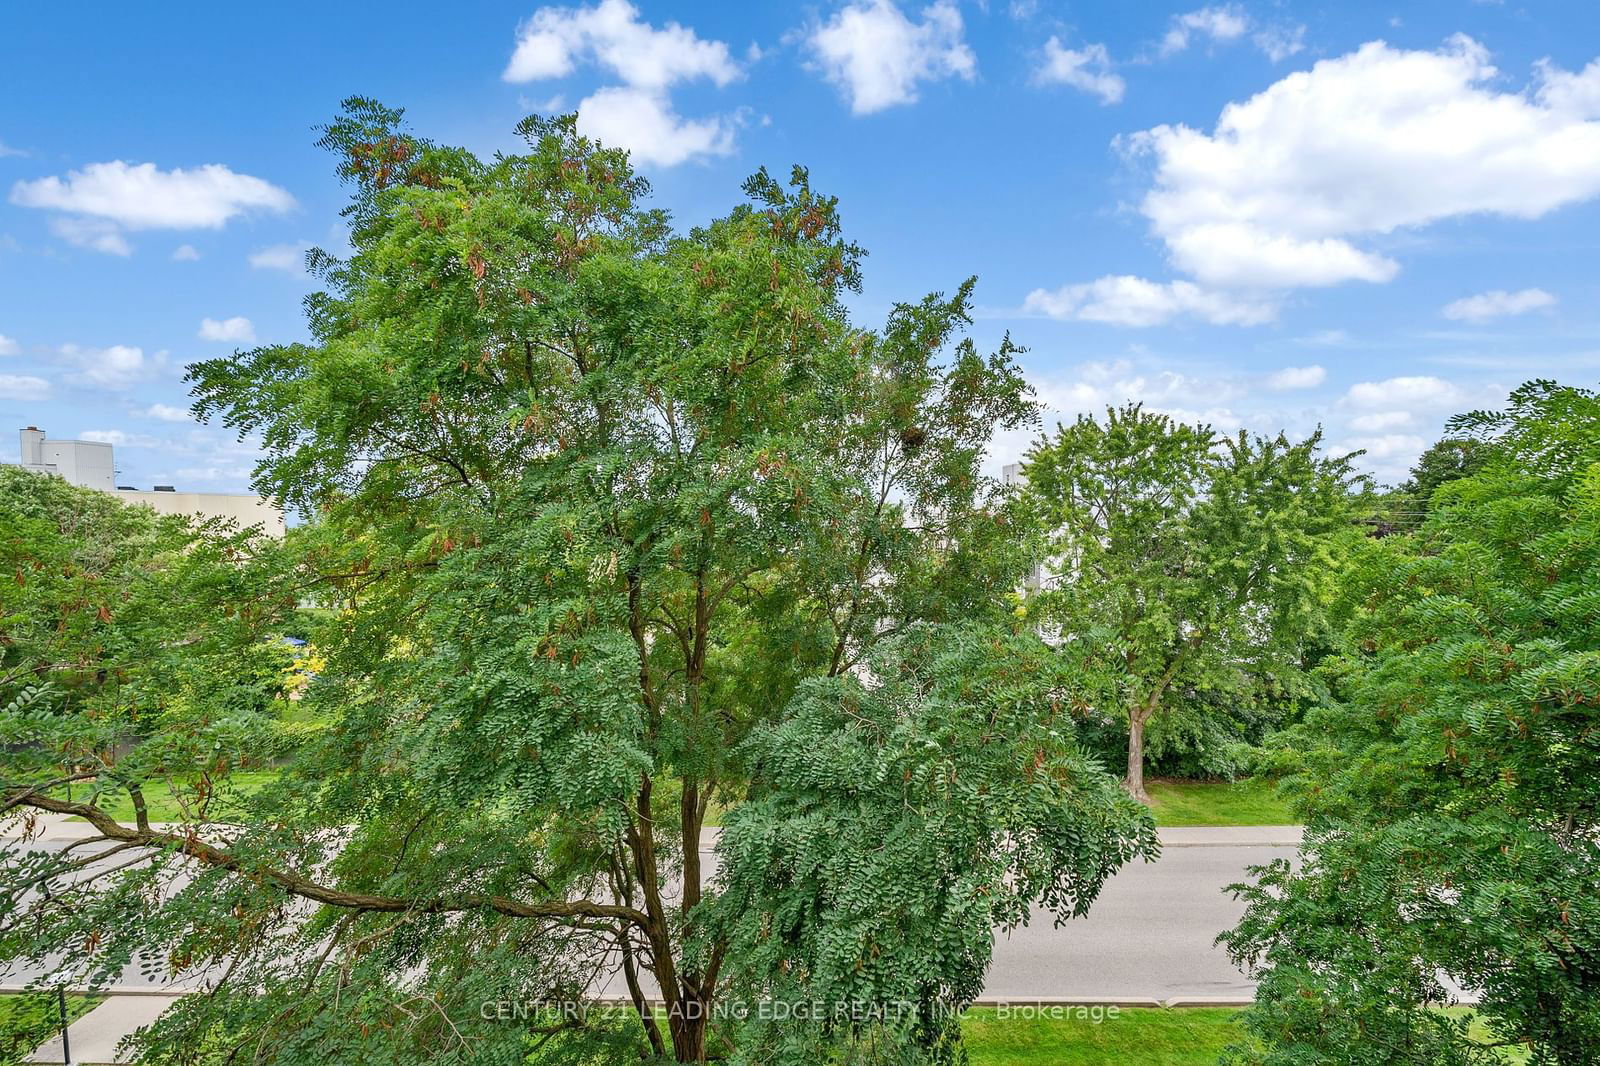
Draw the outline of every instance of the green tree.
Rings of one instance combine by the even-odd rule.
[[[1370,501],[1376,511],[1369,522],[1375,536],[1385,536],[1401,532],[1413,532],[1420,527],[1433,506],[1433,498],[1438,489],[1449,482],[1472,474],[1482,465],[1486,452],[1485,444],[1477,438],[1446,436],[1427,448],[1412,467],[1408,479],[1386,493],[1374,493]]]
[[[263,577],[278,546],[246,532],[157,514],[148,508],[126,506],[113,496],[12,467],[0,469],[0,609],[0,745],[6,746],[0,782],[45,781],[87,803],[108,791],[128,792],[141,810],[146,786],[159,785],[203,817],[214,798],[213,783],[248,761],[270,755],[286,656],[274,629],[289,601],[273,598]],[[132,742],[158,734],[161,740],[123,753]],[[8,794],[5,810],[20,806]]]
[[[1410,477],[1398,487],[1410,496],[1424,516],[1430,511],[1434,495],[1443,485],[1476,472],[1482,466],[1487,450],[1485,443],[1478,438],[1448,436],[1436,442],[1423,452],[1411,469]]]
[[[145,1042],[152,1060],[247,1048],[260,1061],[522,1061],[529,1051],[614,1062],[632,1051],[686,1061],[741,1054],[752,1061],[814,1061],[813,1037],[855,1058],[956,1054],[950,1008],[976,992],[993,927],[1026,921],[1029,903],[1080,911],[1119,863],[1156,847],[1149,819],[1075,745],[1067,708],[1076,678],[1006,614],[1004,596],[1026,565],[1013,502],[978,466],[992,433],[1036,417],[1009,340],[987,357],[961,338],[972,285],[895,308],[880,331],[851,325],[842,298],[858,283],[860,251],[842,237],[836,207],[797,169],[787,186],[760,172],[745,185],[751,201],[703,228],[675,236],[621,153],[578,136],[573,117],[524,123],[527,153],[485,161],[407,133],[397,112],[354,99],[322,137],[352,189],[349,259],[311,257],[327,288],[307,301],[314,343],[268,347],[192,367],[201,411],[266,441],[257,485],[315,517],[281,583],[338,608],[311,636],[327,664],[303,702],[327,727],[305,738],[277,785],[245,802],[223,846],[211,837],[133,830],[52,794],[26,793],[15,802],[85,815],[106,837],[190,870],[185,890],[152,906],[126,875],[81,898],[30,944],[41,955],[93,930],[100,959],[156,946],[175,966],[225,969],[221,991],[178,1003]],[[815,1025],[740,1024],[717,1014],[735,996],[912,1001],[916,1022],[868,1010]],[[608,982],[635,1007],[629,1026],[555,1013],[526,1026],[484,1020],[484,1002],[576,999]],[[719,846],[720,875],[708,866],[707,811],[739,801]],[[880,856],[845,851],[889,832],[895,847]]]
[[[1348,592],[1351,616],[1343,659],[1333,670],[1341,698],[1281,738],[1279,758],[1293,769],[1307,832],[1299,866],[1276,862],[1240,891],[1250,907],[1227,941],[1232,955],[1257,969],[1261,983],[1247,1022],[1269,1050],[1240,1058],[1271,1063],[1493,1063],[1504,1045],[1520,1046],[1534,1063],[1591,1063],[1600,1059],[1600,727],[1595,693],[1600,690],[1600,396],[1538,380],[1514,391],[1505,411],[1456,417],[1449,430],[1479,443],[1481,467],[1439,489],[1419,534],[1369,543]],[[1431,1007],[1452,995],[1444,979],[1477,992],[1487,1035]]]
[[[1302,690],[1301,654],[1320,626],[1332,592],[1339,543],[1349,540],[1350,459],[1322,456],[1320,433],[1296,445],[1282,437],[1219,437],[1206,425],[1189,425],[1133,405],[1108,411],[1104,422],[1085,415],[1035,444],[1024,465],[1030,511],[1043,533],[1042,553],[1048,558],[1041,589],[1024,599],[1025,611],[1063,644],[1096,664],[1094,676],[1106,678],[1098,701],[1127,718],[1126,788],[1144,803],[1145,730],[1182,692],[1249,702],[1265,691],[1295,693]]]
[[[1369,491],[1362,499],[1363,520],[1371,536],[1391,536],[1417,531],[1434,504],[1434,495],[1443,485],[1475,472],[1482,464],[1486,452],[1485,443],[1473,437],[1451,437],[1447,436],[1430,444],[1411,467],[1411,476],[1391,488]]]

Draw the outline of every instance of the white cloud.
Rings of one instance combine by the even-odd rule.
[[[92,348],[66,343],[58,349],[58,360],[74,369],[67,379],[74,384],[120,391],[128,388],[163,368],[166,362],[166,352],[159,352],[148,358],[139,346],[115,345],[103,348]]]
[[[1252,35],[1252,42],[1274,63],[1280,62],[1304,50],[1305,25],[1271,25]]]
[[[7,356],[19,354],[21,350],[20,346],[15,339],[0,333],[0,356]]]
[[[44,379],[32,376],[0,374],[0,399],[28,402],[35,402],[47,399],[50,393],[50,383]]]
[[[26,157],[29,153],[24,150],[15,148],[6,144],[4,141],[0,141],[0,158],[11,156]]]
[[[1140,204],[1155,233],[1166,243],[1173,265],[1207,285],[1282,288],[1392,279],[1400,267],[1392,258],[1355,244],[1357,239],[1461,216],[1491,214],[1530,219],[1600,193],[1600,121],[1600,68],[1593,64],[1578,76],[1541,66],[1537,93],[1500,92],[1491,86],[1497,73],[1481,45],[1458,35],[1437,51],[1403,51],[1378,41],[1286,77],[1254,97],[1225,107],[1212,133],[1166,124],[1135,135],[1125,144],[1155,161],[1153,187]]]
[[[1037,382],[1039,398],[1048,411],[1069,414],[1102,412],[1106,407],[1137,401],[1174,417],[1186,416],[1189,421],[1207,421],[1234,427],[1240,422],[1229,406],[1247,394],[1236,380],[1202,378],[1178,371],[1165,369],[1152,372],[1139,372],[1127,359],[1108,362],[1094,361],[1075,367],[1075,379],[1043,378]]]
[[[1384,470],[1405,470],[1428,444],[1421,436],[1410,434],[1382,434],[1369,436],[1358,436],[1348,439],[1330,450],[1335,452],[1364,451],[1366,463]]]
[[[1052,370],[1030,377],[1043,408],[1044,425],[1051,431],[1057,421],[1069,422],[1080,414],[1103,416],[1106,408],[1130,402],[1142,403],[1149,409],[1187,422],[1205,422],[1225,432],[1250,424],[1265,429],[1261,416],[1239,414],[1234,405],[1250,399],[1248,382],[1236,377],[1209,378],[1167,368],[1138,369],[1129,358],[1086,362],[1063,372]],[[1037,435],[1033,430],[1012,430],[999,434],[990,449],[994,467],[1019,457]],[[1283,424],[1269,419],[1275,431]]]
[[[938,0],[921,12],[922,21],[912,23],[892,0],[856,0],[810,31],[809,44],[825,78],[845,94],[855,115],[863,115],[917,101],[919,83],[954,77],[972,80],[976,73],[976,57],[965,42],[963,20],[953,0]]]
[[[156,438],[141,434],[131,434],[117,429],[103,430],[90,429],[80,432],[79,437],[84,440],[110,444],[119,447],[155,447],[162,443]]]
[[[1600,59],[1595,59],[1580,72],[1567,72],[1545,59],[1536,64],[1540,85],[1537,95],[1540,103],[1554,111],[1589,118],[1600,117]]]
[[[601,88],[578,105],[578,124],[581,132],[608,145],[627,149],[635,161],[662,166],[673,166],[693,159],[730,154],[733,150],[734,120],[717,117],[688,121],[676,113],[665,96],[645,90],[617,87]]]
[[[1379,411],[1358,415],[1349,419],[1348,424],[1350,428],[1363,433],[1379,433],[1409,425],[1414,418],[1409,411]]]
[[[602,0],[592,7],[542,7],[519,30],[517,44],[502,77],[509,82],[524,82],[570,75],[580,62],[591,62],[611,72],[625,84],[601,88],[577,105],[581,132],[612,146],[628,149],[636,161],[668,167],[694,159],[732,153],[737,117],[723,116],[688,121],[675,112],[667,91],[676,83],[703,78],[723,87],[744,74],[724,42],[701,39],[693,30],[671,21],[659,29],[641,20],[639,10],[626,0]]]
[[[172,252],[171,258],[176,261],[196,261],[201,258],[201,254],[192,244],[182,244]]]
[[[224,320],[206,318],[202,319],[197,335],[201,340],[224,342],[253,343],[256,338],[253,326],[249,319],[242,316],[235,316]]]
[[[1298,343],[1309,346],[1326,347],[1334,347],[1346,345],[1350,340],[1348,333],[1342,329],[1330,329],[1317,332],[1297,339]]]
[[[50,209],[107,220],[130,230],[161,229],[220,228],[237,215],[256,210],[284,213],[296,204],[288,192],[260,178],[236,173],[221,164],[209,164],[190,170],[178,168],[164,172],[151,163],[131,164],[119,160],[89,165],[62,178],[54,176],[13,184],[10,201],[20,206]]]
[[[249,464],[240,463],[232,465],[213,465],[179,468],[172,480],[188,483],[201,482],[241,485],[248,484],[253,475],[253,467]]]
[[[1376,283],[1388,282],[1398,273],[1399,264],[1386,256],[1360,251],[1341,238],[1305,238],[1244,222],[1193,221],[1170,226],[1163,235],[1173,262],[1182,269],[1212,284],[1277,288],[1322,287],[1356,279]],[[1160,232],[1164,225],[1158,221],[1156,227]]]
[[[1137,276],[1105,276],[1092,282],[1066,285],[1056,290],[1035,289],[1025,297],[1024,310],[1060,319],[1072,319],[1135,327],[1157,326],[1180,316],[1190,316],[1218,325],[1255,325],[1271,320],[1277,311],[1274,304],[1254,296],[1205,289],[1189,281],[1155,282]]]
[[[1498,406],[1506,396],[1505,386],[1483,381],[1454,382],[1421,377],[1364,382],[1345,393],[1280,391],[1267,387],[1267,375],[1238,370],[1209,373],[1154,357],[1137,345],[1128,346],[1129,357],[1086,363],[1063,369],[1037,367],[1032,375],[1047,427],[1083,414],[1102,416],[1106,407],[1132,402],[1182,421],[1208,423],[1220,432],[1286,433],[1291,440],[1303,440],[1320,427],[1326,432],[1325,450],[1336,455],[1364,448],[1367,454],[1357,461],[1358,467],[1389,483],[1400,481],[1427,443],[1440,436],[1446,416],[1470,408]],[[989,454],[992,471],[1023,454],[1035,434],[1010,430],[998,437]]]
[[[1231,43],[1241,39],[1254,28],[1251,40],[1274,64],[1304,50],[1305,26],[1297,24],[1277,24],[1258,26],[1240,5],[1232,4],[1211,6],[1173,16],[1158,49],[1159,57],[1167,57],[1185,50],[1198,38],[1203,37],[1214,43]]]
[[[192,421],[190,413],[185,409],[164,404],[156,403],[147,408],[143,413],[148,417],[167,422],[184,423]]]
[[[1044,61],[1035,76],[1036,81],[1045,84],[1057,83],[1071,86],[1098,96],[1103,104],[1116,104],[1123,98],[1126,86],[1123,78],[1112,72],[1109,54],[1103,44],[1090,44],[1079,50],[1066,49],[1053,35],[1045,44]]]
[[[1432,376],[1399,376],[1376,382],[1364,382],[1351,386],[1345,398],[1350,405],[1360,409],[1379,410],[1402,408],[1410,410],[1456,407],[1462,405],[1466,399],[1463,390],[1446,380]]]
[[[1415,375],[1358,383],[1326,412],[1326,420],[1344,431],[1330,446],[1331,451],[1365,450],[1361,465],[1389,483],[1400,481],[1427,443],[1441,435],[1446,416],[1475,408],[1500,406],[1508,393],[1505,385],[1484,381],[1461,384],[1433,376]]]
[[[567,76],[586,59],[608,69],[631,87],[661,91],[678,82],[704,77],[723,87],[743,74],[724,42],[703,40],[691,29],[670,21],[660,30],[641,20],[638,9],[626,0],[603,0],[592,7],[542,8],[519,29],[516,47],[501,77],[512,83]]]
[[[69,216],[52,219],[50,225],[52,232],[62,239],[73,245],[108,254],[127,257],[132,254],[132,247],[114,223],[99,219]]]
[[[1226,42],[1238,39],[1248,31],[1250,24],[1248,17],[1237,5],[1210,6],[1186,13],[1173,16],[1170,26],[1160,45],[1160,55],[1167,56],[1187,49],[1196,35],[1202,35],[1216,41]]]
[[[293,274],[303,273],[304,267],[304,258],[309,245],[302,244],[279,244],[266,247],[249,254],[248,261],[252,268],[278,270]]]
[[[1276,391],[1296,390],[1314,388],[1322,384],[1326,378],[1326,369],[1318,364],[1304,367],[1287,367],[1273,373],[1267,379],[1267,387]]]
[[[563,94],[558,93],[543,99],[538,99],[522,94],[518,95],[518,107],[523,111],[530,114],[535,113],[543,115],[555,115],[564,114],[572,109],[568,108],[566,98]]]
[[[1531,288],[1514,292],[1495,290],[1456,300],[1443,308],[1441,314],[1448,319],[1477,322],[1496,317],[1522,314],[1534,310],[1552,307],[1557,301],[1553,295],[1541,289]]]

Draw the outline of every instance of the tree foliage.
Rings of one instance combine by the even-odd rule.
[[[71,486],[61,479],[0,466],[0,604],[0,744],[5,746],[4,780],[47,780],[89,802],[108,790],[131,793],[138,808],[146,785],[164,786],[201,817],[210,808],[213,779],[270,754],[286,656],[273,628],[294,600],[274,599],[262,574],[273,572],[272,548],[245,532],[126,506],[108,494]],[[157,734],[161,740],[124,751],[133,741]]]
[[[761,727],[748,742],[757,763],[751,795],[728,819],[720,849],[729,870],[714,920],[733,946],[734,986],[747,998],[798,1004],[819,1001],[851,1008],[817,1027],[772,1026],[755,1017],[741,1046],[742,1062],[823,1061],[842,1037],[854,1058],[867,1059],[884,1026],[860,1023],[855,1011],[936,1047],[953,1039],[955,1013],[979,994],[992,949],[992,926],[1026,926],[1036,905],[1064,919],[1086,913],[1101,883],[1128,860],[1156,852],[1155,832],[1131,798],[1074,742],[1074,701],[1080,671],[1030,634],[918,627],[881,644],[870,659],[871,685],[852,674],[806,680],[782,721]]]
[[[145,865],[96,883],[29,949],[38,956],[96,937],[93,959],[157,947],[173,970],[223,975],[216,995],[185,999],[145,1040],[151,1061],[178,1061],[196,1046],[273,1061],[520,1061],[529,1053],[606,1061],[629,1047],[687,1062],[737,1053],[756,1061],[815,1061],[816,1039],[857,1058],[955,1055],[955,1032],[936,1008],[966,1001],[979,986],[992,927],[1025,921],[1029,904],[1079,911],[1121,861],[1155,848],[1149,822],[1075,746],[1068,707],[1075,680],[1004,612],[1027,558],[1014,503],[978,466],[992,434],[1035,418],[1009,339],[988,356],[962,337],[973,283],[894,308],[881,330],[853,326],[842,301],[859,280],[860,250],[843,237],[836,205],[797,168],[786,184],[761,171],[744,186],[750,200],[703,228],[675,235],[622,154],[579,136],[573,117],[525,122],[526,153],[484,160],[408,133],[398,112],[354,99],[322,137],[351,189],[349,259],[310,256],[326,287],[306,302],[313,343],[262,348],[193,366],[198,411],[266,441],[256,485],[311,517],[273,591],[296,589],[330,608],[313,637],[326,665],[302,702],[326,727],[302,738],[278,784],[247,800],[227,832],[133,830],[49,792],[28,792],[19,803],[88,816],[105,840],[147,856]],[[871,1007],[905,996],[924,1021],[902,1026],[880,1012],[828,1026],[743,1021],[720,1010],[734,998],[852,997]],[[566,1001],[605,989],[634,1005],[629,1026],[560,1014],[526,1025],[484,1019],[485,1002]],[[711,804],[740,805],[714,854],[704,827]],[[162,866],[187,875],[183,890],[151,900]],[[892,853],[861,850],[893,826]]]
[[[1373,493],[1369,501],[1371,513],[1367,519],[1372,535],[1380,537],[1417,530],[1431,511],[1435,494],[1443,485],[1476,472],[1482,464],[1487,451],[1485,442],[1475,437],[1447,435],[1425,449],[1410,470],[1408,478],[1393,489]]]
[[[1333,669],[1341,699],[1283,738],[1280,759],[1296,768],[1307,837],[1300,868],[1275,863],[1242,892],[1250,909],[1227,943],[1234,956],[1256,967],[1262,981],[1249,1026],[1270,1048],[1266,1063],[1486,1063],[1500,1061],[1494,1044],[1519,1045],[1534,1063],[1588,1063],[1600,1058],[1600,683],[1600,403],[1593,392],[1537,381],[1514,391],[1505,411],[1459,416],[1449,428],[1480,443],[1481,468],[1440,488],[1418,534],[1369,542],[1349,592],[1352,615],[1344,657]],[[1453,994],[1445,980],[1478,993],[1489,1036],[1472,1033],[1464,1020],[1426,1008]]]
[[[1425,517],[1431,509],[1435,494],[1443,485],[1476,472],[1482,465],[1488,449],[1484,441],[1476,437],[1460,437],[1446,436],[1432,445],[1421,454],[1412,468],[1408,479],[1398,487],[1420,513],[1419,517]]]
[[[1030,512],[1043,532],[1046,576],[1041,589],[1025,601],[1026,612],[1094,663],[1093,676],[1107,679],[1100,696],[1104,709],[1124,716],[1128,724],[1127,787],[1143,800],[1144,730],[1183,699],[1192,712],[1208,703],[1249,704],[1267,695],[1303,693],[1301,659],[1308,640],[1318,632],[1333,589],[1339,546],[1349,540],[1350,459],[1322,455],[1320,433],[1296,445],[1282,437],[1219,437],[1208,426],[1184,424],[1134,405],[1108,411],[1103,421],[1085,415],[1033,446],[1024,468]]]

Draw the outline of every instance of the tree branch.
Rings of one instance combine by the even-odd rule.
[[[209,866],[272,883],[291,895],[332,906],[370,912],[450,913],[488,909],[510,917],[550,919],[580,918],[618,920],[648,926],[646,915],[635,908],[586,900],[530,903],[504,897],[471,893],[455,898],[412,899],[346,891],[326,886],[289,871],[249,866],[237,857],[192,836],[126,827],[93,805],[60,801],[44,795],[26,794],[6,799],[46,811],[82,817],[109,839],[156,850],[170,849]]]

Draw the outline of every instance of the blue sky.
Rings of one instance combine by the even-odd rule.
[[[1225,429],[1325,431],[1335,446],[1368,448],[1367,468],[1395,481],[1452,412],[1492,403],[1533,375],[1591,384],[1600,372],[1600,286],[1592,269],[1600,223],[1600,5],[1588,2],[1120,4],[864,0],[790,5],[602,0],[588,4],[97,5],[92,17],[60,6],[6,5],[0,27],[0,460],[16,460],[16,426],[116,443],[120,483],[219,491],[245,488],[255,451],[222,429],[188,422],[183,364],[244,345],[305,339],[299,302],[311,285],[297,265],[309,244],[339,252],[341,191],[312,131],[351,93],[404,107],[417,131],[485,153],[518,147],[510,129],[526,112],[578,109],[585,128],[627,148],[683,228],[727,211],[754,169],[809,165],[815,186],[840,195],[848,233],[871,251],[856,319],[871,326],[892,303],[979,276],[977,338],[991,346],[1007,330],[1030,349],[1024,365],[1054,419],[1130,398]],[[1015,458],[1027,441],[997,441],[995,464]]]

